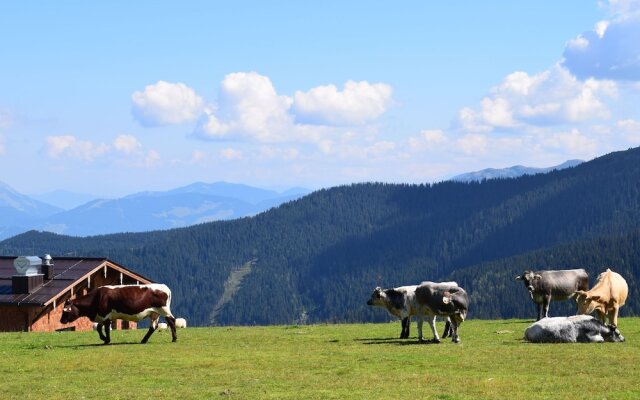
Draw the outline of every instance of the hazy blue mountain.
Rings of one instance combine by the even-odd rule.
[[[32,194],[30,197],[42,202],[49,204],[64,210],[69,210],[94,200],[98,198],[98,196],[84,193],[77,193],[64,190],[55,190],[50,192],[39,194]]]
[[[0,240],[33,229],[75,236],[83,236],[123,232],[140,232],[184,227],[205,222],[234,219],[254,215],[291,200],[301,197],[310,191],[298,188],[291,189],[283,193],[244,185],[219,182],[209,184],[201,182],[163,192],[141,192],[117,199],[104,199],[92,200],[72,209],[63,210],[37,201],[19,193],[5,185],[0,188]],[[78,201],[82,195],[75,195],[68,192],[59,191],[50,194],[54,203],[70,205],[74,198]]]
[[[41,218],[45,218],[61,211],[61,209],[45,203],[36,200],[25,195],[19,193],[7,184],[0,182],[0,232],[5,227],[27,223]]]
[[[555,170],[560,170],[576,166],[582,163],[582,160],[569,160],[559,165],[551,167],[543,168],[528,167],[520,165],[499,169],[489,168],[478,171],[466,173],[454,176],[451,181],[465,182],[480,181],[490,179],[516,178],[525,175],[533,175],[541,173],[546,173]]]

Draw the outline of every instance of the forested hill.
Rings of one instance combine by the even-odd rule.
[[[513,179],[468,183],[446,182],[430,185],[357,184],[322,190],[253,217],[160,232],[113,235],[79,238],[31,232],[0,242],[0,255],[38,254],[104,256],[172,287],[174,312],[189,319],[192,324],[282,324],[308,322],[365,321],[388,319],[384,310],[368,308],[365,303],[375,286],[395,286],[429,280],[457,279],[471,294],[470,317],[532,317],[534,308],[524,287],[517,285],[513,277],[525,268],[587,268],[593,280],[606,266],[623,273],[630,285],[630,297],[622,315],[639,315],[640,305],[635,289],[640,272],[640,148],[606,155],[571,169]],[[553,304],[552,313],[566,310]]]

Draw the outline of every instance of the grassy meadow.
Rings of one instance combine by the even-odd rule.
[[[627,339],[625,343],[585,344],[530,344],[522,340],[524,330],[532,321],[517,320],[495,321],[473,320],[465,322],[460,329],[462,343],[418,344],[413,323],[411,340],[399,340],[400,323],[248,327],[189,328],[178,331],[178,342],[172,344],[169,332],[155,332],[147,345],[139,345],[145,330],[112,332],[112,345],[101,346],[96,332],[30,333],[0,333],[0,399],[17,399],[177,398],[184,399],[450,399],[640,399],[640,318],[620,319],[620,329]]]

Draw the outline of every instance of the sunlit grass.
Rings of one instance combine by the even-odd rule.
[[[146,345],[138,344],[145,331],[117,331],[112,333],[112,345],[101,346],[96,332],[35,333],[0,333],[0,375],[2,379],[0,398],[16,399],[173,398],[206,399],[216,398],[277,399],[393,399],[397,398],[446,399],[502,398],[517,399],[629,399],[640,398],[640,374],[636,367],[640,360],[640,318],[625,318],[620,321],[620,328],[627,339],[626,343],[538,345],[522,341],[523,331],[531,321],[466,321],[460,329],[462,344],[418,344],[416,339],[399,340],[400,323],[292,326],[193,328],[178,331],[178,343],[171,343],[169,332],[157,332]]]

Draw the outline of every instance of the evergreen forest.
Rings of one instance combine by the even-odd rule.
[[[598,274],[608,267],[623,275],[630,286],[629,298],[620,315],[640,315],[640,300],[636,290],[640,272],[640,148],[612,153],[569,169],[511,179],[498,179],[467,183],[449,181],[432,184],[361,183],[320,190],[252,217],[208,223],[179,229],[141,233],[125,233],[87,237],[72,237],[33,231],[0,242],[0,254],[9,256],[50,254],[54,257],[66,255],[106,257],[153,280],[165,283],[173,290],[173,313],[189,320],[190,325],[248,325],[378,321],[390,319],[385,310],[369,308],[366,303],[375,286],[390,287],[430,281],[455,280],[468,291],[471,299],[469,318],[533,318],[536,308],[522,284],[514,279],[525,270],[583,268],[589,272],[592,286]],[[566,315],[575,311],[575,304],[565,302],[551,304],[551,315]]]

